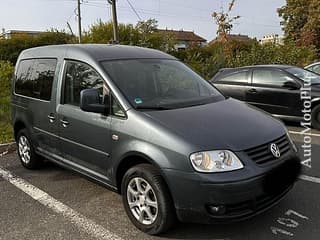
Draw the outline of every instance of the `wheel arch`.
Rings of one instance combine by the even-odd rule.
[[[149,164],[153,166],[159,170],[161,173],[159,165],[152,159],[143,153],[137,152],[130,152],[125,155],[117,166],[116,169],[116,175],[115,177],[117,189],[118,193],[121,194],[121,188],[122,180],[126,172],[131,168],[137,165],[142,164]],[[163,176],[162,176],[165,182],[166,182]]]
[[[311,109],[315,109],[313,108],[317,106],[320,105],[320,97],[318,98],[312,99],[311,104]]]
[[[16,141],[17,139],[17,135],[20,130],[26,128],[26,124],[22,121],[21,120],[17,120],[17,122],[16,120],[13,127],[14,129],[14,137]]]

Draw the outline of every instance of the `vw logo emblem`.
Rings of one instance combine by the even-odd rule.
[[[272,143],[270,146],[270,150],[274,157],[279,158],[281,156],[279,148],[275,143]]]

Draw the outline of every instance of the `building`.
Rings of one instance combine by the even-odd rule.
[[[210,40],[209,45],[213,44],[217,42],[222,42],[226,40],[229,41],[234,41],[247,42],[252,40],[248,35],[234,34],[227,34],[226,37],[224,37],[221,35],[220,35],[211,41]]]
[[[173,37],[177,42],[175,45],[175,49],[179,50],[188,48],[194,46],[202,46],[206,45],[207,40],[194,33],[193,31],[176,30],[160,29],[158,30],[160,33],[171,34]]]
[[[0,39],[10,39],[14,36],[25,35],[31,35],[31,36],[40,34],[41,33],[43,32],[39,31],[32,31],[16,30],[7,30],[3,29],[1,34],[0,35]]]
[[[267,35],[263,36],[261,40],[259,40],[260,44],[264,45],[265,44],[270,44],[283,45],[284,43],[284,37],[282,36],[277,35],[279,34],[269,34],[271,35]]]

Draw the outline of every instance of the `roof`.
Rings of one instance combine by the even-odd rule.
[[[221,74],[223,75],[239,71],[244,70],[255,69],[260,68],[270,68],[287,69],[295,66],[287,65],[275,64],[271,64],[269,65],[257,65],[247,66],[232,68],[221,68],[218,72],[213,78],[215,78]]]
[[[7,30],[2,32],[1,31],[0,36],[5,36],[7,34],[39,34],[44,32],[40,31],[35,31],[19,30]]]
[[[132,46],[119,45],[103,44],[66,44],[62,45],[54,45],[32,48],[22,51],[22,58],[43,57],[62,57],[82,59],[92,59],[96,61],[106,60],[127,59],[147,58],[151,58],[176,59],[170,55],[157,50]]]
[[[309,68],[315,66],[316,65],[320,65],[320,62],[315,62],[309,65],[305,66],[305,68]]]
[[[241,41],[243,42],[247,41],[251,41],[252,40],[248,35],[234,34],[230,34],[226,35],[227,40]],[[214,44],[212,43],[223,41],[223,37],[221,36],[219,36],[217,37],[211,41],[210,40],[209,44]]]
[[[28,33],[32,34],[43,33],[43,31],[35,31],[21,30],[7,30],[3,33]]]
[[[278,64],[266,64],[264,65],[257,65],[247,66],[235,68],[233,69],[239,69],[254,68],[274,68],[285,69],[290,68],[295,66],[290,65]]]
[[[247,70],[261,68],[259,69],[264,68],[268,69],[273,68],[283,69],[283,70],[294,67],[296,66],[278,64],[272,64],[268,65],[257,65],[247,66],[232,68],[221,68],[215,75],[212,79],[216,79],[226,75]]]
[[[179,41],[183,41],[200,42],[206,42],[207,40],[194,33],[193,31],[176,30],[158,29],[158,32],[169,33],[173,34],[175,38]]]

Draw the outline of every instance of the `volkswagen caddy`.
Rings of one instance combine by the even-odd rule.
[[[300,171],[300,162],[296,148],[282,123],[269,115],[235,99],[225,97],[214,87],[177,59],[160,51],[137,47],[114,45],[79,45],[41,46],[23,51],[17,61],[12,88],[12,122],[20,160],[24,167],[31,169],[39,167],[44,158],[89,177],[122,195],[125,210],[132,223],[139,229],[150,234],[158,234],[167,230],[177,221],[189,222],[216,223],[246,219],[262,212],[279,202],[292,187]]]

